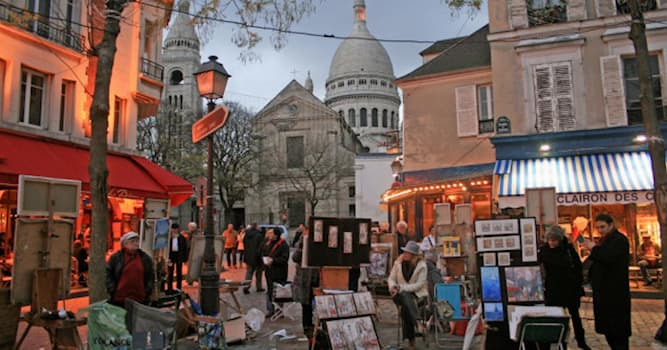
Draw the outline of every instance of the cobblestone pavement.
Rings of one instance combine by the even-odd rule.
[[[232,349],[246,349],[250,350],[271,349],[289,350],[296,349],[307,349],[307,343],[301,331],[300,306],[295,305],[294,314],[299,317],[294,320],[287,318],[282,318],[276,321],[266,321],[261,331],[243,343],[230,345]],[[633,335],[630,339],[630,348],[634,350],[667,349],[667,347],[653,340],[654,333],[663,319],[664,301],[660,299],[632,299],[632,317]],[[379,304],[379,322],[376,322],[376,328],[383,346],[396,344],[398,340],[398,325],[396,308],[391,301],[380,299]],[[591,298],[583,298],[581,310],[588,344],[594,349],[608,349],[603,335],[595,334]],[[32,328],[21,349],[30,350],[49,349],[49,344],[47,332],[40,328]],[[250,294],[245,295],[240,291],[236,293],[241,305],[246,311],[253,307],[265,312],[266,305],[264,293],[256,293],[253,286]],[[86,306],[88,302],[87,297],[67,300],[67,309],[75,312],[79,309]],[[275,339],[270,339],[270,335],[274,332],[285,328],[287,334],[297,336],[295,340],[282,342]],[[231,269],[220,277],[235,280],[242,279],[245,273],[245,269]],[[194,298],[198,298],[198,291],[196,286],[185,286],[183,290]],[[477,336],[475,340],[474,349],[482,349],[484,341],[483,336]],[[78,328],[85,345],[86,339],[86,325]],[[423,350],[427,346],[422,339],[418,338],[416,347]],[[577,349],[575,339],[569,339],[569,349]],[[22,334],[27,324],[20,322],[18,336]],[[223,299],[232,304],[231,296],[222,294]],[[191,349],[191,346],[181,346],[180,350]],[[437,348],[431,339],[429,348]],[[451,344],[460,344],[461,339],[451,338],[458,341]],[[293,276],[293,268],[290,268],[290,276]]]

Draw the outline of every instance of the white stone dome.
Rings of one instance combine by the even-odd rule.
[[[342,42],[336,51],[330,66],[327,82],[343,77],[352,75],[357,76],[366,74],[383,76],[389,78],[393,78],[393,68],[389,55],[385,49],[368,30],[366,23],[365,12],[365,5],[363,0],[355,0],[354,8],[355,18],[352,31],[347,39]]]
[[[198,51],[200,44],[199,39],[194,27],[192,20],[189,15],[190,3],[188,0],[181,0],[178,5],[178,12],[168,32],[165,42],[165,48],[176,47],[180,47],[194,49]]]

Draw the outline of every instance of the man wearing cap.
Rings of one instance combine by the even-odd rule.
[[[169,251],[168,257],[169,259],[168,265],[167,286],[168,291],[173,289],[173,283],[174,271],[176,275],[176,288],[180,290],[182,285],[182,265],[188,260],[188,240],[179,230],[179,223],[172,223],[171,227],[170,238],[168,245]]]
[[[144,252],[139,247],[139,237],[137,233],[130,231],[123,235],[120,240],[121,245],[121,249],[110,256],[106,268],[106,285],[110,303],[123,307],[126,299],[131,299],[141,303],[148,304],[152,292],[154,287],[154,271],[152,259]]]
[[[403,338],[409,341],[409,349],[414,349],[414,340],[416,336],[415,329],[418,317],[417,301],[421,300],[428,297],[427,276],[427,266],[420,254],[420,245],[414,241],[410,241],[401,249],[403,252],[396,260],[393,265],[388,281],[388,287],[393,299],[394,303],[400,307],[400,315],[402,321]]]
[[[638,265],[646,286],[653,284],[652,283],[652,280],[648,272],[648,268],[657,268],[659,264],[658,260],[661,254],[661,247],[657,244],[652,241],[651,237],[647,232],[642,235],[642,242],[639,248],[639,258]]]

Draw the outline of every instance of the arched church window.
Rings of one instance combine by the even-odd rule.
[[[341,81],[337,83],[337,86],[340,87],[344,87],[345,83],[344,81]]]
[[[378,81],[375,79],[371,79],[370,81],[370,85],[376,85],[374,86],[378,85]]]
[[[349,109],[348,112],[348,123],[349,123],[351,127],[356,127],[356,114],[354,109]]]
[[[371,126],[374,127],[378,127],[378,110],[377,108],[373,108],[372,110],[371,117]]]
[[[360,111],[360,127],[366,127],[368,126],[367,115],[367,109],[365,108],[361,108]]]
[[[395,129],[395,112],[393,111],[391,112],[390,127],[391,129]]]
[[[359,85],[366,85],[366,80],[364,79],[359,79]]]
[[[355,80],[351,79],[347,81],[347,84],[348,86],[353,85],[355,84]]]
[[[170,84],[173,85],[179,85],[183,83],[183,73],[179,70],[175,70],[171,73],[170,78]]]
[[[388,111],[385,109],[383,109],[382,116],[382,126],[383,128],[387,128],[388,124]]]

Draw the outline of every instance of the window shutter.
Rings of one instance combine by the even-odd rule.
[[[528,28],[528,23],[527,4],[525,0],[511,0],[511,20],[512,28],[517,29],[524,28]]]
[[[597,16],[600,17],[608,17],[615,16],[616,14],[616,9],[615,0],[596,0],[596,4]]]
[[[538,132],[550,132],[554,131],[554,99],[551,66],[549,65],[538,65],[533,68],[534,82],[534,86],[536,109],[537,128]]]
[[[552,66],[553,72],[553,76],[554,94],[556,110],[555,117],[556,115],[558,126],[558,131],[574,130],[576,127],[576,121],[574,107],[574,99],[572,77],[571,66],[570,62],[562,62]]]
[[[620,56],[609,56],[601,57],[601,71],[606,119],[608,127],[621,126],[627,125],[626,109],[622,69],[622,62]]]
[[[585,0],[569,0],[567,3],[567,20],[569,21],[586,20],[586,13]]]
[[[477,135],[478,127],[476,95],[476,89],[475,85],[468,85],[470,86],[457,87],[455,90],[457,119],[457,128],[458,136],[460,137]]]

